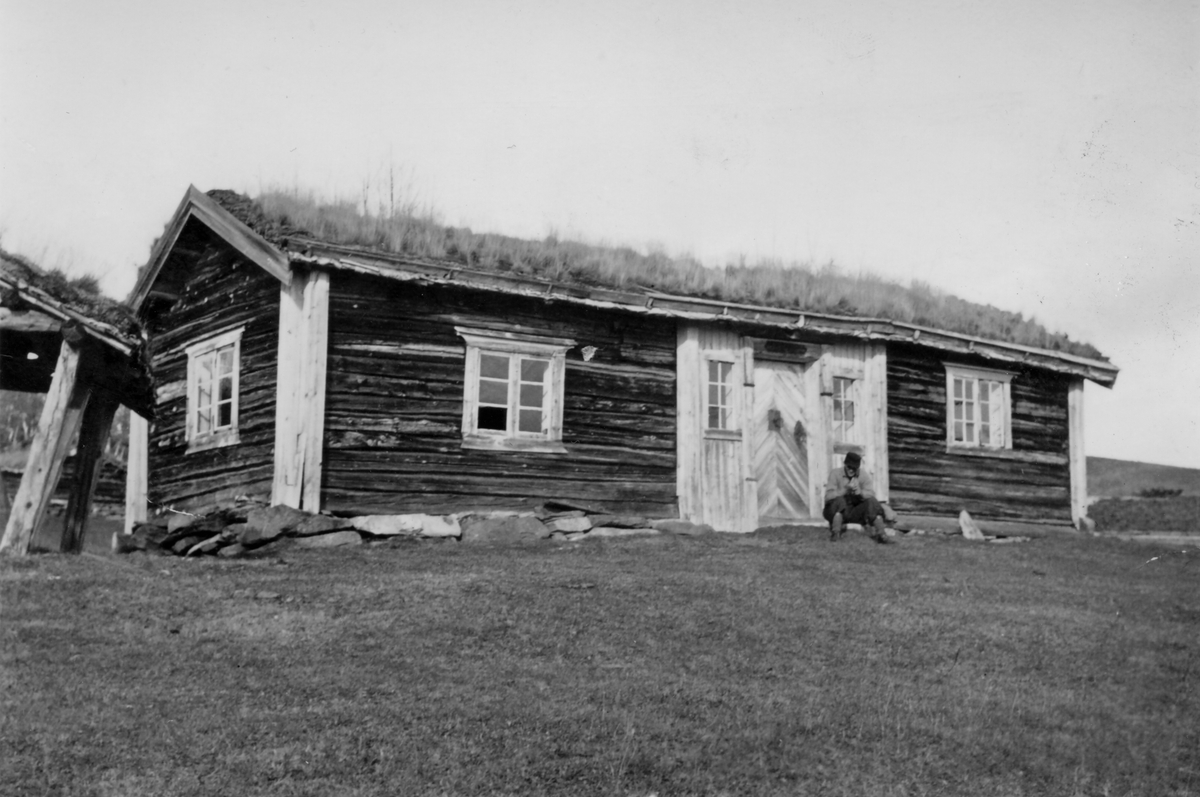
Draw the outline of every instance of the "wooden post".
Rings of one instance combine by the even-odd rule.
[[[130,412],[126,481],[125,518],[125,534],[132,534],[134,523],[147,520],[148,464],[148,447],[149,425],[145,419],[135,413]]]
[[[22,556],[27,554],[29,545],[49,503],[57,483],[72,437],[77,429],[88,394],[86,389],[77,390],[77,376],[81,351],[64,339],[36,433],[31,443],[28,459],[0,545],[0,553]]]
[[[329,275],[324,272],[312,272],[306,282],[304,300],[305,349],[303,355],[303,393],[306,418],[304,425],[302,496],[301,510],[317,514],[320,510],[323,455],[323,442],[329,319]]]
[[[329,277],[324,272],[310,272],[306,277],[296,274],[291,283],[281,287],[274,467],[271,504],[284,504],[316,513],[320,508],[320,500],[328,329]]]
[[[119,402],[109,394],[96,392],[88,402],[82,416],[82,423],[76,451],[76,464],[74,478],[66,511],[60,549],[64,553],[82,553],[86,530],[91,511],[92,500],[102,467],[102,456]]]
[[[1071,381],[1068,394],[1069,464],[1071,509],[1072,519],[1077,529],[1082,530],[1087,511],[1087,467],[1084,440],[1084,379],[1076,378]]]

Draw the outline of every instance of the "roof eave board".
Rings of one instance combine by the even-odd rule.
[[[186,193],[154,250],[132,294],[131,305],[135,311],[139,310],[149,294],[160,272],[188,221],[195,217],[240,253],[286,285],[290,285],[291,273],[287,257],[278,249],[231,214],[212,199],[192,185]]]

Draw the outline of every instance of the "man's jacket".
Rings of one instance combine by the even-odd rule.
[[[876,498],[872,479],[870,473],[864,468],[860,468],[856,476],[851,478],[846,474],[844,466],[831,470],[825,487],[824,500],[826,502],[849,493],[849,488],[853,487],[857,489],[857,494],[863,498]]]

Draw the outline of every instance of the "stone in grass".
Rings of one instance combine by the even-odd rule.
[[[253,547],[264,544],[287,534],[310,515],[297,509],[284,505],[277,505],[264,508],[251,510],[248,514],[245,528],[239,533],[238,542],[247,547]]]
[[[525,516],[493,517],[479,516],[469,516],[462,519],[462,542],[524,542],[547,538],[552,534],[551,530],[535,517]]]
[[[187,553],[191,547],[200,542],[203,538],[196,535],[189,535],[176,540],[171,544],[170,548],[175,554],[183,555]]]
[[[222,545],[223,539],[222,533],[212,536],[197,543],[187,550],[185,556],[193,556],[215,552]]]
[[[361,535],[356,530],[343,530],[320,535],[297,538],[296,543],[299,547],[308,548],[326,548],[359,545],[363,542]]]
[[[225,558],[232,558],[240,555],[247,550],[246,548],[239,543],[233,543],[233,544],[225,546],[217,550],[217,556]]]
[[[334,517],[327,515],[312,515],[301,521],[291,532],[292,536],[301,537],[319,535],[353,528],[352,522],[348,519]]]
[[[963,535],[966,539],[976,541],[983,541],[985,536],[979,527],[966,510],[961,510],[959,517],[959,524]]]
[[[626,528],[609,526],[593,527],[586,535],[587,538],[614,537],[626,537],[652,535],[660,534],[661,532],[652,528]]]
[[[167,524],[167,529],[169,533],[186,528],[194,524],[199,518],[198,516],[191,514],[179,512],[173,512],[168,519]]]
[[[690,522],[678,519],[652,520],[652,527],[661,532],[679,535],[692,536],[715,533],[713,527],[707,524],[694,524]]]
[[[590,530],[593,526],[592,520],[585,516],[560,516],[547,519],[544,523],[545,527],[552,533],[556,531],[560,531],[565,533],[584,532]]]
[[[419,536],[422,531],[424,514],[397,514],[395,515],[371,515],[361,516],[350,519],[351,528],[376,536]]]

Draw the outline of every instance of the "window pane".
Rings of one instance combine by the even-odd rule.
[[[542,384],[522,384],[520,388],[520,406],[523,408],[541,408],[543,404],[543,398],[544,390]]]
[[[710,406],[715,406],[719,404],[720,398],[719,385],[714,383],[709,385],[708,398],[708,402]]]
[[[953,434],[953,440],[956,442],[964,442],[964,436],[963,425],[961,421],[956,421],[953,425],[954,429]]]
[[[522,409],[519,413],[519,431],[533,433],[542,433],[542,414],[540,410],[534,409]]]
[[[484,407],[482,406],[478,408],[477,422],[477,429],[507,431],[507,423],[508,411],[506,407]]]
[[[708,362],[708,381],[711,383],[715,383],[720,381],[719,370],[719,363],[713,359]]]
[[[833,400],[833,417],[834,421],[839,421],[843,420],[843,403],[835,394],[835,398]]]
[[[222,403],[218,405],[218,418],[217,427],[230,427],[232,424],[232,403]]]
[[[507,380],[509,375],[509,358],[505,356],[480,353],[480,373],[481,377]]]
[[[208,410],[213,402],[212,395],[212,386],[211,382],[201,382],[197,387],[197,408],[202,411]]]
[[[975,384],[974,380],[964,380],[964,396],[966,400],[970,401],[974,399],[975,389]]]
[[[217,353],[218,361],[217,375],[227,375],[232,373],[233,367],[233,348],[231,346],[220,349]]]
[[[714,405],[709,407],[708,412],[708,428],[715,429],[722,429],[720,408]]]
[[[983,422],[980,426],[979,434],[980,444],[984,446],[990,446],[990,432],[989,425]]]
[[[963,380],[959,378],[953,378],[953,397],[960,400],[963,396]]]
[[[480,404],[493,404],[507,406],[508,402],[508,385],[507,381],[502,382],[489,380],[481,380],[479,384],[479,400]]]
[[[974,403],[966,403],[964,406],[964,416],[967,423],[970,424],[975,420],[974,411],[975,407]]]
[[[965,443],[974,443],[974,426],[969,423],[965,425]]]
[[[990,383],[986,381],[981,381],[979,384],[979,396],[981,402],[988,402],[989,398],[989,391]]]
[[[210,408],[201,408],[197,414],[197,420],[196,431],[197,435],[202,435],[210,433],[212,429],[212,417]]]
[[[549,364],[547,360],[541,360],[521,359],[521,381],[526,382],[533,382],[540,383],[544,382],[545,374]]]
[[[218,401],[232,401],[232,385],[233,381],[231,376],[224,376],[219,380],[218,387]]]

